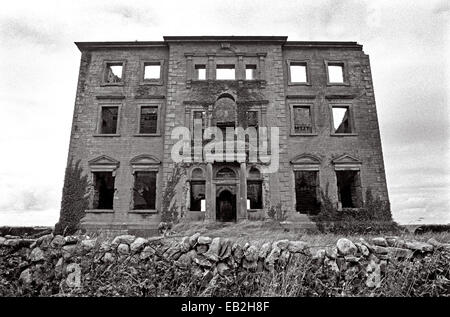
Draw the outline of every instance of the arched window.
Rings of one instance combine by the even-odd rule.
[[[191,179],[194,180],[204,180],[204,176],[203,171],[201,168],[196,168],[192,170],[191,175]]]
[[[257,168],[253,167],[252,167],[249,172],[248,180],[249,179],[256,180],[260,180],[261,178],[261,174],[259,170]]]
[[[213,117],[212,119],[216,126],[221,127],[231,127],[235,126],[236,116],[236,105],[235,100],[227,96],[219,97],[214,105]]]

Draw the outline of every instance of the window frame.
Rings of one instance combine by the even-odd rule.
[[[350,86],[349,81],[348,66],[347,61],[341,60],[324,60],[325,65],[325,69],[327,81],[327,86]],[[329,69],[327,68],[331,65],[332,66],[338,66],[338,65],[342,66],[342,70],[343,82],[330,82],[329,73]]]
[[[249,81],[254,81],[258,80],[257,75],[258,65],[256,64],[245,64],[244,67],[244,80]],[[247,69],[251,69],[252,71],[253,77],[250,79],[247,78]],[[252,67],[249,67],[250,66]]]
[[[126,66],[126,60],[104,60],[102,66],[102,72],[101,77],[102,75],[101,82],[101,86],[123,86],[125,81],[126,71],[125,72]],[[107,66],[110,64],[121,64],[122,66],[122,74],[121,81],[117,83],[112,83],[106,82],[106,74]]]
[[[252,212],[261,211],[265,209],[265,203],[264,182],[264,177],[260,169],[254,166],[250,166],[247,168],[246,175],[246,190],[247,194],[246,201],[248,200],[248,184],[251,183],[258,183],[261,187],[261,208],[247,208],[247,212]],[[253,168],[259,171],[259,177],[257,178],[250,177],[250,172]],[[250,205],[251,207],[251,202]]]
[[[332,102],[334,103],[329,103],[330,120],[331,130],[331,136],[356,136],[358,135],[355,123],[353,109],[353,105],[350,103],[342,103]],[[348,108],[350,118],[349,119],[350,124],[351,128],[351,132],[349,133],[337,133],[335,132],[334,121],[333,109],[334,107],[339,108]]]
[[[208,74],[207,73],[207,66],[206,64],[202,64],[198,63],[200,64],[194,64],[194,76],[193,80],[198,81],[207,81]],[[198,69],[204,69],[205,71],[205,77],[204,79],[200,79],[198,75],[199,75]]]
[[[101,103],[97,105],[99,106],[98,107],[97,124],[94,136],[99,137],[116,137],[120,136],[121,115],[122,109],[122,103]],[[112,133],[110,134],[106,133],[102,133],[102,109],[106,107],[117,107],[118,109],[117,120],[116,133]]]
[[[215,80],[224,81],[233,81],[237,80],[237,69],[236,64],[230,64],[227,63],[223,64],[216,64],[215,67]],[[232,79],[219,79],[218,76],[218,69],[233,69],[234,71],[234,78]]]
[[[93,198],[94,200],[93,191],[89,196],[89,206],[85,213],[114,213],[115,211],[116,205],[114,197],[115,197],[117,189],[116,186],[117,185],[116,180],[116,172],[120,165],[120,162],[112,158],[105,155],[100,156],[95,158],[89,161],[88,160],[89,172],[89,179],[91,186],[94,186],[94,173],[99,172],[111,172],[114,179],[114,191],[113,204],[112,209],[93,209]]]
[[[132,173],[133,179],[131,191],[131,207],[129,211],[129,213],[157,213],[158,211],[158,207],[159,201],[158,197],[159,171],[159,167],[157,166],[151,166],[153,167],[137,168],[133,168],[133,172]],[[138,172],[149,172],[156,173],[155,182],[155,209],[133,209],[135,208],[134,199],[134,193],[133,189],[135,188],[136,180],[136,173],[140,173]]]
[[[146,137],[161,136],[161,104],[159,103],[142,103],[138,105],[138,113],[137,128],[136,132],[133,136]],[[157,109],[157,125],[156,132],[154,133],[142,133],[140,132],[141,120],[141,112],[143,107],[156,107]]]
[[[317,136],[318,134],[316,129],[315,118],[314,103],[295,102],[291,102],[290,104],[289,102],[290,112],[290,123],[291,127],[290,130],[290,135],[293,136]],[[294,122],[295,122],[294,108],[296,108],[297,107],[308,107],[310,110],[311,123],[312,129],[311,133],[299,133],[295,131],[295,126]]]
[[[164,71],[164,59],[146,59],[141,61],[140,80],[140,85],[163,85],[164,81],[163,79]],[[148,65],[159,65],[160,67],[160,75],[158,79],[146,79],[144,78],[145,74],[145,67]]]
[[[287,74],[288,86],[310,86],[311,84],[310,64],[310,60],[293,59],[295,60],[288,60],[286,61],[287,65]],[[305,66],[306,78],[306,82],[296,82],[292,81],[291,74],[291,65],[296,66]]]

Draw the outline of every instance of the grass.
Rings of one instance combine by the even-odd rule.
[[[237,223],[221,223],[215,222],[211,223],[199,222],[181,222],[175,225],[172,229],[172,233],[177,237],[188,236],[198,232],[213,238],[215,237],[228,238],[240,243],[244,243],[248,242],[257,246],[269,241],[274,241],[284,239],[295,240],[299,240],[307,242],[313,247],[317,248],[334,245],[339,238],[345,237],[356,242],[360,238],[369,239],[376,237],[383,236],[378,234],[358,235],[323,233],[309,231],[290,231],[282,226],[281,224],[275,221],[267,220],[269,221],[244,221]],[[406,233],[400,235],[402,238],[426,242],[428,239],[433,238],[443,243],[450,243],[450,232],[442,232],[438,233],[428,232],[423,234],[417,235]]]

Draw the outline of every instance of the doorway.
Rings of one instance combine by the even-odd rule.
[[[216,199],[216,221],[227,222],[236,221],[236,195],[232,194],[230,191],[225,189],[219,193]]]

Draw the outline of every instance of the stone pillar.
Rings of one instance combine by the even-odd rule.
[[[193,75],[193,70],[194,72],[193,65],[193,58],[192,54],[185,54],[186,60],[186,80],[190,81],[191,80],[192,80],[194,76]]]
[[[261,80],[265,80],[265,58],[266,54],[264,53],[258,53],[259,61],[258,73],[258,77],[257,79]]]
[[[208,54],[208,59],[207,76],[206,80],[215,80],[216,74],[215,66],[214,62],[215,54]]]
[[[187,88],[190,88],[192,80],[194,76],[193,72],[194,70],[193,62],[192,58],[192,54],[185,54],[186,58],[186,84]]]
[[[238,60],[236,72],[236,79],[240,81],[244,80],[245,78],[245,66],[243,60],[243,55],[238,55]]]
[[[239,213],[237,216],[238,220],[241,219],[247,219],[247,179],[246,168],[246,164],[247,163],[244,162],[240,163],[240,189],[238,206],[240,206],[239,209]]]
[[[212,165],[211,163],[207,163],[206,168],[206,178],[205,187],[206,185],[205,191],[206,209],[205,220],[209,220],[214,221],[215,219],[215,196],[214,198],[215,193],[212,192]]]

